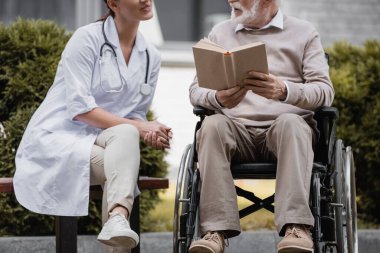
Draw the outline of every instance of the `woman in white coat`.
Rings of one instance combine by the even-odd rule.
[[[138,235],[130,229],[128,218],[132,208],[134,198],[138,194],[137,181],[140,159],[139,138],[143,139],[145,143],[159,149],[170,148],[171,129],[158,122],[146,120],[146,114],[152,101],[157,81],[160,64],[160,58],[156,49],[147,43],[138,31],[139,22],[152,18],[152,0],[105,0],[110,11],[109,15],[101,21],[79,28],[73,35],[62,54],[54,82],[45,99],[31,118],[16,154],[16,172],[14,178],[14,186],[17,199],[25,207],[32,211],[44,214],[64,216],[82,216],[88,214],[89,192],[90,183],[104,185],[103,214],[108,219],[98,237],[101,242],[113,246],[132,248],[138,244]]]

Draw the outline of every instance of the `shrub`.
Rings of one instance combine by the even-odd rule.
[[[63,28],[49,21],[19,19],[10,26],[0,25],[0,123],[4,124],[5,134],[0,134],[0,177],[9,177],[13,176],[15,169],[14,159],[15,153],[27,124],[32,114],[42,101],[53,81],[60,56],[71,34],[67,33]],[[0,221],[0,235],[44,235],[53,234],[53,217],[32,213],[20,206],[13,195],[1,194],[0,199]],[[164,159],[165,154],[163,151],[155,150],[141,143],[141,174],[152,176],[165,176],[167,172],[167,165]],[[79,233],[97,233],[101,227],[100,211],[100,202],[91,201],[88,216],[79,219]],[[146,217],[148,213],[159,200],[157,191],[143,191],[141,198],[141,213],[142,231],[150,229]],[[153,115],[149,113],[148,118],[152,119]]]
[[[359,217],[365,221],[380,224],[380,191],[380,148],[380,41],[367,41],[362,47],[353,46],[345,42],[336,43],[330,48],[326,50],[330,57],[330,70],[331,78],[335,88],[336,94],[334,104],[339,110],[340,114],[337,131],[338,137],[342,138],[346,145],[352,146],[354,154],[356,169],[358,204]]]

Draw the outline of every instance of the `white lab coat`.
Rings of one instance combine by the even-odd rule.
[[[113,18],[109,17],[105,22],[105,32],[108,39],[116,51],[121,76],[126,84],[120,93],[106,93],[108,83],[112,83],[121,79],[107,74],[107,78],[112,79],[100,86],[100,47],[105,41],[102,32],[102,22],[96,22],[80,28],[75,32],[63,51],[54,82],[43,102],[34,114],[28,125],[16,154],[16,172],[14,176],[14,187],[17,200],[25,207],[31,211],[44,214],[66,216],[82,216],[88,214],[90,171],[90,156],[92,147],[97,136],[101,130],[78,121],[72,120],[75,116],[99,107],[119,116],[129,118],[135,118],[146,120],[146,114],[151,104],[157,81],[160,64],[160,57],[158,51],[152,46],[146,43],[142,35],[138,33],[128,66],[126,64],[119,43],[119,39]],[[148,49],[150,59],[149,76],[149,82],[152,92],[148,95],[142,95],[140,88],[145,79],[147,62],[145,50]],[[117,68],[110,63],[109,68]],[[110,73],[116,72],[110,69]]]

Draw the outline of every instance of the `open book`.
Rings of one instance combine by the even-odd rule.
[[[193,51],[197,75],[199,86],[202,87],[217,90],[227,89],[239,85],[243,85],[243,80],[249,77],[248,72],[255,71],[268,74],[268,67],[265,46],[262,42],[256,42],[241,46],[228,51],[219,45],[207,39],[203,39],[193,46]]]

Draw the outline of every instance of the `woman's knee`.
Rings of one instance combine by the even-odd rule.
[[[127,141],[128,142],[139,142],[139,133],[138,129],[134,126],[129,124],[120,124],[116,126],[115,126],[110,129],[114,133],[114,137],[118,139]]]

